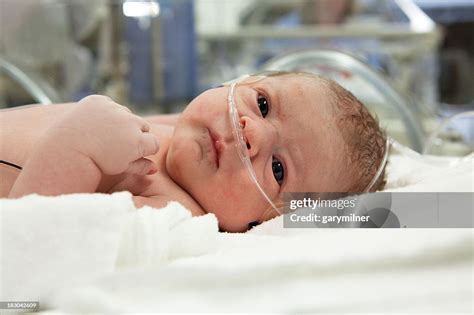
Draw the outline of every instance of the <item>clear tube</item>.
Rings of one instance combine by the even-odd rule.
[[[273,209],[279,214],[281,214],[280,210],[272,201],[265,192],[258,182],[257,178],[250,159],[245,139],[243,136],[240,121],[240,119],[235,102],[234,91],[236,86],[239,81],[237,80],[231,84],[229,93],[228,97],[229,111],[229,116],[232,128],[234,139],[236,140],[236,144],[235,144],[239,157],[247,170],[250,178],[255,184],[262,195],[266,199]]]
[[[370,190],[377,181],[382,174],[388,159],[389,151],[390,150],[391,138],[387,136],[386,142],[385,145],[385,149],[383,158],[373,178],[364,191],[364,193],[366,193],[370,191]]]

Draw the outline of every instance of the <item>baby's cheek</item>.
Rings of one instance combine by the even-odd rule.
[[[238,200],[239,198],[239,194],[235,194],[237,193],[231,189],[233,188],[230,186],[222,186],[223,190],[222,194],[224,201],[229,202],[233,202]]]
[[[205,194],[207,200],[205,203],[207,210],[212,212],[216,214],[227,215],[233,213],[237,209],[241,207],[239,206],[241,197],[240,197],[233,192],[231,186],[226,189],[221,186],[219,189],[209,189]]]

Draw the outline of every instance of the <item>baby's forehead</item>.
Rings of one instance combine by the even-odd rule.
[[[278,102],[277,107],[281,106],[280,110],[283,114],[280,135],[287,140],[285,144],[293,154],[297,152],[300,158],[294,159],[303,169],[307,165],[325,165],[330,160],[334,161],[334,147],[340,145],[334,120],[333,98],[328,86],[324,80],[314,75],[306,74],[291,74],[278,75],[273,77],[269,77],[269,82],[275,89],[278,96]],[[308,173],[312,173],[316,170],[312,168]]]
[[[287,84],[300,84],[309,83],[318,84],[321,78],[319,76],[308,73],[292,72],[288,72],[290,73],[286,73],[267,76],[270,79],[276,80]]]
[[[292,91],[297,92],[303,94],[310,94],[324,91],[329,88],[325,80],[319,76],[307,73],[289,73],[287,74],[277,75],[268,77],[269,81],[273,81],[274,84],[281,90],[287,92]]]
[[[304,107],[308,110],[315,110],[319,107],[324,107],[331,106],[333,95],[332,90],[330,89],[328,81],[316,75],[305,73],[287,73],[289,74],[277,75],[268,77],[268,82],[278,94],[281,101],[285,101],[289,105],[293,105],[298,106],[301,111]]]

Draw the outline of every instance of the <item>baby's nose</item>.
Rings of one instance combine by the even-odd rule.
[[[262,122],[254,120],[247,116],[242,116],[240,120],[240,127],[242,128],[242,132],[247,149],[251,158],[255,157],[260,152],[267,149],[272,147],[274,143],[276,138],[274,132],[272,132],[268,126]]]

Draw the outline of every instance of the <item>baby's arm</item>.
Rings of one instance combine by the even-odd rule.
[[[19,197],[27,194],[34,193],[45,195],[54,195],[78,192],[95,192],[101,179],[102,175],[117,175],[125,172],[140,175],[150,174],[156,172],[153,162],[143,157],[156,154],[159,148],[156,137],[149,132],[149,124],[143,119],[134,115],[125,107],[113,102],[110,98],[96,95],[87,97],[82,100],[53,124],[42,137],[28,160],[10,192],[9,197]]]
[[[9,194],[9,198],[15,198],[32,193],[36,193],[42,195],[55,195],[79,192],[95,192],[101,179],[101,171],[89,157],[65,146],[61,141],[55,141],[54,137],[45,136],[42,140],[26,163]]]

